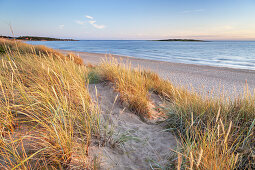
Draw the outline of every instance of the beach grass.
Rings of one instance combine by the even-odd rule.
[[[122,64],[117,61],[117,59],[111,58],[107,58],[98,66],[101,71],[99,74],[101,73],[101,77],[105,80],[112,82],[114,85],[115,90],[120,93],[120,100],[125,103],[131,111],[133,111],[138,115],[141,117],[149,117],[148,101],[149,103],[148,92],[146,88],[145,89],[146,83],[144,77],[142,74],[141,70],[137,69],[133,70],[130,65],[126,64]]]
[[[148,107],[150,92],[154,92],[166,99],[169,103],[161,110],[166,113],[167,117],[165,121],[166,128],[177,135],[180,141],[177,153],[178,161],[174,163],[170,161],[175,168],[182,169],[233,169],[237,168],[242,169],[253,169],[255,160],[254,154],[255,142],[254,144],[255,136],[254,132],[255,126],[255,96],[250,93],[247,87],[243,94],[237,97],[231,99],[227,97],[223,93],[219,98],[212,95],[203,96],[195,92],[190,92],[183,88],[174,86],[168,81],[162,79],[155,73],[138,68],[132,69],[129,63],[120,62],[113,58],[109,58],[104,60],[99,67],[102,71],[102,77],[114,84],[115,90],[119,92],[121,96],[121,100],[129,104],[130,109],[134,111],[141,116],[150,116],[150,111]]]
[[[179,152],[179,163],[178,167],[184,166],[186,168],[195,167],[199,169],[233,169],[237,168],[242,169],[252,169],[254,166],[254,143],[255,135],[254,137],[255,109],[255,97],[248,92],[244,93],[244,96],[229,100],[223,97],[219,99],[217,99],[210,97],[187,95],[181,97],[169,104],[166,110],[168,117],[166,121],[168,128],[180,136],[181,143]]]
[[[96,105],[91,101],[88,91],[86,87],[89,70],[81,61],[78,57],[73,55],[65,56],[49,48],[38,46],[32,46],[16,41],[1,40],[1,46],[5,48],[5,53],[1,55],[0,74],[0,141],[1,145],[0,154],[0,167],[6,169],[39,169],[43,168],[56,169],[70,168],[74,166],[81,168],[90,168],[88,157],[88,148],[91,141],[91,136],[99,134],[99,111]]]
[[[81,65],[83,64],[83,60],[79,57],[71,53],[70,53],[66,56],[60,52],[57,52],[59,51],[47,47],[42,45],[31,45],[21,42],[23,41],[17,40],[10,40],[2,38],[0,38],[0,53],[5,51],[14,52],[18,52],[20,55],[25,54],[30,54],[43,55],[47,55],[48,57],[59,58],[63,59],[64,60],[68,60],[66,59],[72,60],[77,64]]]

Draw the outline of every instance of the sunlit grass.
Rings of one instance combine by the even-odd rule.
[[[11,169],[14,168],[29,169],[29,166],[36,168],[48,167],[63,168],[71,166],[74,153],[73,149],[77,142],[82,142],[83,148],[79,149],[83,151],[84,155],[88,155],[88,149],[92,134],[99,134],[99,110],[91,101],[87,88],[87,76],[89,71],[86,66],[74,59],[76,56],[68,57],[64,58],[64,55],[49,51],[46,49],[39,48],[12,41],[5,41],[1,43],[5,48],[5,53],[0,56],[1,61],[0,68],[0,123],[1,137],[0,141],[1,145],[0,162],[3,168]],[[89,163],[83,166],[90,167]],[[33,51],[36,48],[37,52]],[[29,148],[26,144],[29,143]]]
[[[115,90],[119,92],[120,94],[120,100],[126,104],[130,110],[135,112],[140,116],[144,117],[148,117],[149,115],[148,103],[149,101],[147,88],[145,88],[146,84],[144,76],[142,74],[141,70],[138,69],[134,70],[131,67],[131,65],[120,64],[116,59],[112,58],[106,58],[99,67],[100,70],[103,78],[113,83],[114,85]]]
[[[102,71],[103,77],[114,84],[114,88],[121,94],[121,100],[129,104],[130,109],[135,111],[142,116],[149,116],[149,111],[148,107],[149,99],[149,92],[152,91],[166,99],[169,102],[163,110],[167,115],[168,118],[165,121],[167,128],[178,136],[181,143],[179,153],[179,162],[176,166],[180,168],[211,169],[228,169],[241,168],[250,169],[254,168],[255,156],[254,158],[255,150],[255,138],[254,134],[255,124],[255,97],[247,89],[243,95],[230,99],[223,95],[219,98],[211,96],[202,96],[198,93],[187,91],[186,89],[174,86],[168,81],[162,79],[156,74],[152,72],[139,69],[132,69],[130,64],[124,64],[120,63],[115,59],[107,58],[99,67]]]
[[[63,54],[57,51],[42,45],[31,45],[21,42],[23,41],[17,40],[9,40],[1,38],[0,39],[0,54],[6,52],[18,52],[19,55],[28,54],[46,55],[48,57],[55,58],[59,58],[65,60],[73,60],[76,64],[81,65],[83,64],[83,60],[79,57],[71,53],[66,56]]]
[[[229,99],[223,97],[217,98],[210,96],[202,96],[186,93],[186,95],[179,95],[171,102],[166,110],[168,117],[166,121],[169,128],[181,137],[182,144],[181,149],[183,153],[184,167],[191,166],[200,160],[201,165],[197,168],[202,169],[233,169],[236,167],[250,169],[254,166],[254,142],[255,136],[254,132],[255,114],[255,96],[247,91],[241,96],[229,100]],[[190,159],[193,159],[192,163]]]

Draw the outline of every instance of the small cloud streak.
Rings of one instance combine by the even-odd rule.
[[[61,31],[64,27],[64,25],[59,25],[58,27]]]
[[[92,20],[88,22],[94,27],[98,29],[102,29],[106,27],[104,25],[100,25],[96,24],[96,21]]]
[[[87,15],[86,18],[90,19],[89,23],[94,27],[98,29],[102,29],[106,27],[104,25],[100,25],[96,24],[96,21],[92,19],[94,19],[94,17],[90,16]]]
[[[95,28],[100,29],[102,29],[106,27],[103,25],[92,24]]]
[[[85,16],[87,18],[92,20],[95,19],[91,16],[87,16],[89,15]]]
[[[197,9],[193,10],[187,10],[180,12],[185,14],[190,13],[196,13],[206,11],[203,9]]]
[[[96,24],[96,20],[94,20],[94,17],[87,15],[85,17],[90,20],[87,22],[90,24],[95,28],[100,29],[104,29],[105,27],[105,25],[100,25]],[[85,25],[86,23],[86,21],[76,20],[75,22],[80,25]]]

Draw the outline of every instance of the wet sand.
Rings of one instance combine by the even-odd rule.
[[[255,71],[252,70],[236,69],[221,67],[217,67],[198,65],[167,62],[143,59],[125,56],[111,55],[118,59],[122,59],[127,60],[132,63],[133,68],[139,66],[143,68],[153,71],[159,74],[162,78],[170,80],[173,84],[183,86],[189,89],[193,89],[198,92],[205,93],[213,93],[219,95],[221,94],[220,91],[224,90],[225,94],[232,97],[243,93],[245,87],[247,87],[246,81],[249,87],[249,90],[253,92],[255,88]],[[98,64],[104,57],[105,59],[106,54],[91,53],[85,52],[80,52],[60,50],[60,52],[65,53],[69,53],[71,52],[76,54],[83,58],[85,63]]]

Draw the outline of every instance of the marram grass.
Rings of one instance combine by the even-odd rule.
[[[180,169],[255,169],[255,136],[254,132],[255,128],[255,96],[247,90],[244,91],[243,95],[230,99],[223,96],[217,98],[214,96],[202,96],[195,92],[190,92],[183,88],[177,87],[173,85],[168,81],[162,79],[156,74],[152,72],[143,70],[139,68],[133,69],[130,64],[123,64],[113,58],[106,58],[98,68],[101,72],[103,78],[113,83],[115,90],[120,93],[120,99],[124,102],[128,103],[131,110],[142,116],[149,116],[149,111],[148,107],[150,91],[160,95],[168,101],[168,104],[162,109],[168,117],[165,121],[166,128],[173,132],[179,137],[180,145],[178,151],[176,151],[178,159],[177,163],[171,160],[168,166]]]
[[[55,169],[70,168],[75,165],[74,157],[79,160],[79,168],[88,168],[91,166],[87,157],[88,153],[88,148],[92,135],[99,133],[99,126],[98,107],[92,103],[87,89],[87,82],[88,68],[73,57],[60,55],[52,50],[30,46],[20,42],[3,40],[0,45],[4,46],[5,52],[0,55],[0,147],[0,167],[4,169],[36,169],[51,168]],[[79,151],[74,151],[76,145],[80,145]]]

